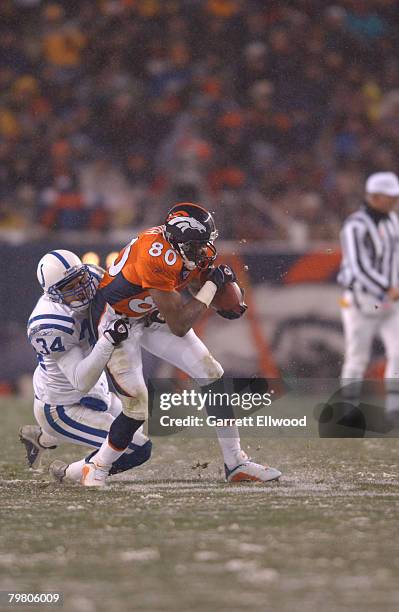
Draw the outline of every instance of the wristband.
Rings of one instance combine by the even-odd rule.
[[[204,304],[208,308],[213,299],[215,295],[217,290],[217,285],[208,279],[195,296],[195,298]]]

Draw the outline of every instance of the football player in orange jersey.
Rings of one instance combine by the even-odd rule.
[[[223,392],[223,369],[191,328],[210,305],[218,288],[236,279],[234,272],[228,265],[212,266],[217,254],[214,244],[218,234],[211,213],[198,204],[184,203],[174,206],[168,213],[165,224],[143,232],[126,246],[104,276],[92,305],[93,319],[101,336],[110,320],[124,315],[130,322],[129,338],[115,349],[107,365],[108,372],[123,405],[123,411],[115,420],[103,445],[82,469],[82,484],[89,486],[104,486],[111,465],[124,451],[135,433],[148,417],[148,395],[142,371],[141,347],[176,366],[198,382],[202,392]],[[225,463],[226,480],[231,481],[268,481],[278,479],[281,474],[278,470],[251,461],[241,449],[237,425],[215,427]],[[199,286],[205,277],[205,281],[195,295],[187,303],[179,292],[186,287]],[[230,407],[223,406],[223,417],[234,417]],[[233,319],[235,314],[222,312],[222,316]],[[208,415],[212,414],[212,409],[207,407]]]

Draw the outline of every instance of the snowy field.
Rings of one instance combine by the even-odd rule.
[[[45,464],[41,471],[31,472],[24,463],[24,448],[18,441],[18,426],[32,420],[30,406],[20,401],[9,399],[0,402],[3,419],[1,431],[1,494],[0,589],[35,592],[58,591],[64,593],[64,609],[73,612],[108,612],[124,610],[215,612],[248,610],[282,612],[300,610],[393,612],[399,608],[399,444],[397,439],[336,440],[272,439],[248,439],[250,455],[283,470],[281,482],[267,485],[228,485],[223,482],[221,465],[216,442],[208,439],[187,440],[181,435],[155,439],[152,461],[130,473],[115,477],[107,490],[90,490],[71,485],[62,487],[50,481]],[[79,457],[82,451],[77,447],[67,446],[54,452],[50,459]]]

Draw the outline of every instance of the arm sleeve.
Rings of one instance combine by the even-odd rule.
[[[365,242],[366,231],[364,227],[359,224],[352,223],[346,225],[343,229],[341,236],[342,242],[342,248],[354,278],[360,281],[370,292],[380,296],[386,292],[389,287],[389,280],[384,276],[373,266],[366,247]]]
[[[114,347],[105,337],[101,337],[95,345],[92,351],[88,356],[84,357],[79,345],[74,345],[64,353],[59,353],[57,360],[57,365],[75,389],[85,393],[89,391],[95,384],[98,380],[112,354]]]

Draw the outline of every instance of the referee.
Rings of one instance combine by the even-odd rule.
[[[379,335],[383,342],[387,358],[387,363],[385,372],[386,398],[386,412],[389,419],[395,421],[399,418],[399,218],[393,210],[399,201],[399,181],[397,176],[390,172],[378,172],[368,177],[365,187],[365,201],[363,206],[345,220],[341,233],[342,263],[337,282],[345,289],[341,301],[341,309],[345,341],[345,356],[341,376],[343,383],[359,383],[348,385],[345,397],[353,404],[358,405],[362,382],[369,360],[374,337]]]

